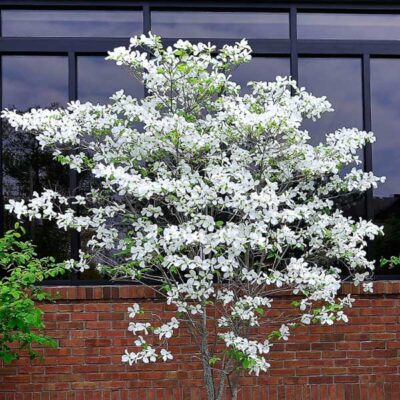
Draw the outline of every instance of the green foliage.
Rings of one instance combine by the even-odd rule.
[[[383,267],[387,265],[391,266],[392,267],[400,265],[400,257],[396,256],[392,256],[390,259],[382,258],[380,262],[380,265]]]
[[[215,357],[210,357],[209,359],[209,363],[210,365],[214,365],[220,361],[221,361],[221,358],[214,356]]]
[[[61,264],[56,264],[53,258],[38,258],[34,246],[30,241],[21,241],[21,235],[26,232],[16,223],[15,230],[9,231],[0,239],[0,267],[5,276],[0,281],[0,359],[7,364],[19,358],[19,354],[23,350],[27,351],[31,359],[41,355],[31,347],[35,343],[45,346],[55,347],[57,342],[40,332],[45,327],[42,318],[43,312],[35,306],[35,302],[50,300],[50,295],[35,285],[46,279],[62,274],[65,270]]]
[[[247,369],[255,365],[255,360],[251,358],[242,352],[242,351],[235,348],[229,348],[231,349],[227,350],[227,354],[233,359],[237,361],[243,368]]]

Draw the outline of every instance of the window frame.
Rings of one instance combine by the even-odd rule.
[[[0,13],[2,9],[29,10],[98,10],[141,11],[143,18],[143,33],[148,33],[151,29],[151,11],[240,11],[289,12],[289,39],[248,39],[255,56],[285,56],[290,58],[290,70],[292,78],[298,81],[298,71],[299,57],[361,57],[362,83],[362,105],[363,129],[368,131],[372,130],[371,115],[371,59],[377,57],[400,58],[400,40],[337,40],[297,39],[297,14],[301,12],[314,13],[342,12],[347,13],[400,13],[400,4],[395,0],[388,0],[380,2],[368,0],[338,0],[324,4],[322,0],[296,1],[243,2],[225,1],[217,3],[205,2],[194,2],[188,7],[184,1],[158,1],[100,0],[95,1],[85,0],[72,1],[66,0],[52,0],[48,1],[32,0],[3,0],[0,5]],[[1,55],[62,55],[68,57],[68,100],[72,101],[77,99],[78,84],[77,73],[77,56],[106,54],[109,49],[128,44],[128,38],[48,37],[0,37],[0,108],[3,108],[2,93],[2,74]],[[78,279],[78,274],[72,274],[70,281],[50,281],[48,285],[63,284],[79,285],[96,284],[119,284],[102,280],[88,281]],[[373,193],[370,189],[365,196],[365,217],[369,219],[373,218]],[[364,147],[364,171],[372,171],[372,147],[370,143]],[[80,235],[76,232],[71,234],[71,257],[77,259],[80,246]],[[3,171],[0,167],[0,222],[4,220],[4,202],[2,190]],[[69,183],[71,195],[75,193],[78,183],[78,174],[71,170]],[[218,46],[228,43],[233,43],[237,40],[202,38],[197,37],[196,41],[211,41]],[[400,275],[381,276],[377,275],[375,279],[400,279]],[[0,166],[2,165],[2,128],[0,123]],[[178,38],[166,38],[162,40],[168,45],[173,44]],[[0,223],[0,235],[5,228]]]

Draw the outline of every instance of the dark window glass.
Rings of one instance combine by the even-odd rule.
[[[164,37],[177,38],[177,37],[196,38],[241,38],[245,37],[249,39],[256,38],[267,38],[271,39],[284,38],[289,38],[289,22],[288,13],[241,12],[183,11],[174,12],[164,11],[156,11],[152,13],[152,31]]]
[[[21,110],[25,110],[31,107],[49,107],[55,104],[62,105],[68,101],[68,65],[66,57],[52,56],[2,56],[3,68],[3,108],[17,108]]]
[[[2,32],[3,36],[19,37],[128,37],[142,32],[142,13],[138,11],[110,11],[66,10],[2,10]]]
[[[334,131],[339,128],[346,127],[355,127],[361,129],[363,125],[362,118],[362,85],[361,60],[357,58],[299,58],[299,84],[304,87],[310,92],[317,96],[326,96],[334,108],[334,112],[330,113],[325,113],[320,120],[314,121],[304,121],[303,128],[309,130],[312,144],[316,144],[324,140],[326,134]]]
[[[66,57],[38,56],[2,56],[3,106],[23,112],[33,107],[58,107],[64,105],[68,99],[67,84],[68,80],[67,61]],[[5,120],[3,126],[3,190],[5,202],[11,199],[30,199],[34,191],[40,192],[45,188],[51,188],[67,195],[69,179],[67,170],[58,163],[53,161],[51,153],[40,149],[39,145],[33,134],[14,130]],[[28,235],[38,247],[39,255],[51,255],[59,259],[69,258],[69,234],[56,228],[52,222],[35,220],[31,221],[25,220],[24,224],[28,231]],[[16,221],[14,215],[5,212],[5,229],[11,228]]]
[[[310,143],[315,145],[325,140],[325,135],[343,127],[354,127],[362,129],[363,125],[362,108],[362,81],[361,60],[357,58],[299,58],[299,84],[304,87],[310,92],[317,96],[326,96],[334,108],[334,112],[326,113],[318,121],[305,120],[302,128],[308,130],[311,138]],[[342,199],[338,205],[345,210],[346,213],[356,217],[364,215],[365,211],[365,206],[364,199],[359,195],[354,194],[348,198]],[[342,174],[348,173],[355,165],[350,165],[343,168]],[[363,154],[360,150],[359,155],[360,159],[363,160]],[[362,168],[362,165],[358,165],[357,168]]]
[[[335,39],[339,40],[343,39],[364,40],[400,40],[400,15],[396,14],[361,14],[339,13],[299,13],[297,18],[298,24],[298,39]]]
[[[103,104],[109,102],[109,97],[117,91],[123,89],[126,93],[136,97],[143,97],[143,86],[134,75],[132,71],[127,67],[123,66],[117,66],[114,61],[106,60],[101,56],[80,56],[77,63],[78,67],[78,94],[79,100]]]
[[[240,65],[232,74],[232,79],[236,82],[240,84],[245,93],[250,91],[250,88],[246,86],[249,81],[271,81],[275,80],[276,76],[286,76],[290,75],[290,61],[288,57],[253,57],[253,59],[248,63]]]
[[[135,97],[143,97],[144,91],[143,86],[128,67],[118,66],[112,61],[105,60],[103,56],[80,56],[77,61],[78,75],[78,97],[80,101],[88,101],[103,104],[108,103],[110,96],[119,90],[124,89],[125,93],[129,94]],[[80,177],[79,190],[83,192],[87,191],[92,187],[99,185],[89,173],[83,172]],[[97,259],[91,263],[91,269],[80,274],[80,279],[99,279],[104,278],[95,270]],[[89,231],[83,231],[81,234],[81,241],[83,250],[88,252],[87,243],[93,233]]]
[[[400,59],[372,59],[371,64],[372,124],[373,130],[377,138],[376,142],[372,145],[373,153],[373,165],[374,173],[379,176],[386,176],[386,182],[374,190],[374,214],[376,223],[384,226],[385,236],[375,239],[373,247],[373,257],[378,261],[381,257],[400,256],[400,250],[400,133],[399,129],[400,123],[400,84],[398,80],[400,73]],[[381,273],[380,267],[375,273]],[[389,269],[385,267],[384,272]],[[398,273],[398,269],[393,272]]]

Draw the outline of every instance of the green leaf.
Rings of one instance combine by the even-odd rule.
[[[8,231],[0,240],[0,266],[8,272],[0,281],[0,359],[7,364],[19,358],[19,352],[26,351],[31,359],[41,355],[32,348],[32,344],[37,343],[41,345],[55,347],[58,343],[41,332],[44,327],[42,316],[43,312],[36,306],[35,301],[51,300],[51,296],[36,285],[44,279],[61,274],[65,271],[61,264],[56,264],[53,258],[37,258],[34,245],[28,241],[22,241],[21,237],[24,233],[24,228],[17,223],[14,231]],[[13,343],[12,349],[9,347]]]
[[[217,362],[221,361],[221,358],[214,356],[209,359],[209,364],[211,365],[215,365]]]

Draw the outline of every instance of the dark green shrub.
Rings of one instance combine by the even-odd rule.
[[[56,264],[52,257],[38,258],[34,246],[31,242],[20,240],[24,230],[17,223],[15,229],[7,232],[0,240],[0,269],[4,276],[0,281],[0,360],[9,363],[19,358],[20,351],[26,350],[32,360],[40,354],[32,348],[32,344],[36,343],[41,345],[55,347],[55,341],[41,332],[44,327],[42,317],[43,312],[34,303],[51,299],[49,294],[43,291],[37,284],[48,278],[54,277],[64,272],[63,264]]]

